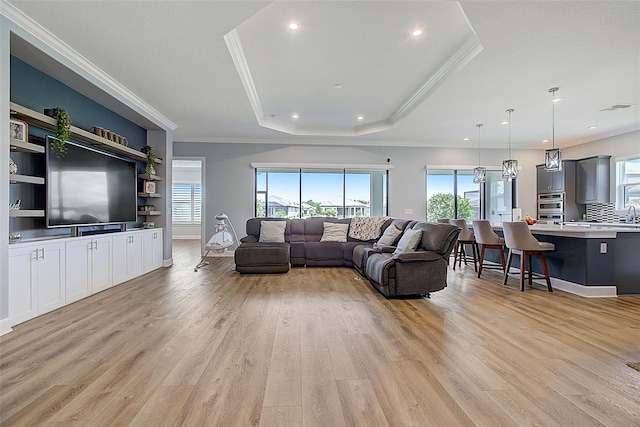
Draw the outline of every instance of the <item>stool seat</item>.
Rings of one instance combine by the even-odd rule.
[[[465,219],[451,219],[450,223],[462,229],[454,248],[454,259],[453,268],[455,271],[456,263],[461,267],[463,260],[466,266],[468,261],[470,259],[466,252],[465,246],[470,244],[472,251],[472,257],[474,265],[474,270],[478,272],[477,261],[477,255],[478,251],[475,236],[470,230]]]
[[[504,273],[506,268],[505,259],[505,239],[496,234],[488,220],[473,220],[472,224],[474,231],[476,241],[480,249],[478,276],[480,279],[483,268],[501,268]],[[501,265],[497,266],[492,264],[487,265],[484,261],[485,253],[487,249],[499,250],[500,254],[500,259]]]
[[[555,250],[555,245],[551,243],[538,241],[532,234],[526,222],[522,221],[516,222],[502,222],[506,245],[509,249],[509,253],[507,263],[507,268],[504,275],[503,285],[506,285],[513,255],[516,254],[520,256],[520,291],[524,291],[524,283],[526,274],[531,287],[534,276],[532,265],[532,256],[540,256],[544,276],[536,275],[536,278],[543,277],[546,281],[548,291],[553,292],[550,280],[548,268],[546,260],[546,252]]]

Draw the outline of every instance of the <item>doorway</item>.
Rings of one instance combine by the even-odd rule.
[[[172,219],[173,239],[203,240],[203,226],[202,219],[204,216],[203,200],[204,188],[203,184],[204,164],[204,158],[174,158],[172,164]]]

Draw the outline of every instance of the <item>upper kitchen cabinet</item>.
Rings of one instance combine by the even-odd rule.
[[[575,160],[564,160],[562,163],[563,167],[561,171],[547,171],[544,169],[544,165],[537,165],[537,194],[571,192],[575,184]]]
[[[610,203],[610,162],[611,156],[607,156],[601,155],[582,159],[578,161],[577,169],[576,202],[581,204]]]
[[[565,188],[564,182],[565,174],[565,170],[559,171],[547,171],[544,169],[544,165],[537,165],[537,194],[564,192]]]

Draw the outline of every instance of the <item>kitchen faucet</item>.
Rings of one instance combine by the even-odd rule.
[[[631,216],[632,220],[632,223],[635,224],[636,222],[636,208],[634,205],[630,205],[628,209],[628,215]],[[633,207],[633,215],[631,215],[631,211]]]

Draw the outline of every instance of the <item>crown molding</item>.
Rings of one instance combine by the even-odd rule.
[[[395,124],[409,114],[416,108],[443,83],[445,78],[461,68],[474,58],[474,57],[484,49],[477,36],[474,33],[464,44],[439,67],[437,71],[430,76],[418,89],[415,93],[410,96],[395,112],[389,119],[390,122]]]
[[[27,41],[72,71],[83,77],[108,95],[125,105],[165,130],[172,131],[176,129],[177,125],[148,104],[75,50],[19,9],[5,0],[0,0],[0,13],[26,33],[29,39]],[[21,34],[16,34],[23,38]]]
[[[328,126],[306,126],[298,125],[289,121],[279,120],[274,117],[265,117],[251,71],[246,58],[238,32],[234,29],[223,36],[258,123],[262,127],[297,136],[343,136],[351,137],[381,132],[393,128],[397,122],[409,115],[416,108],[442,84],[445,78],[464,66],[484,49],[474,32],[434,73],[430,75],[422,85],[400,105],[390,117],[375,122],[359,124],[355,126],[332,127]]]

